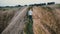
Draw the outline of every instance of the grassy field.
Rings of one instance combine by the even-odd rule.
[[[0,8],[0,33],[6,28],[9,23],[9,22],[12,18],[13,17],[15,12],[20,10],[21,7],[15,7],[11,8],[7,7],[9,8],[5,7],[4,8]]]
[[[33,7],[33,20],[30,20],[28,15],[26,15],[26,18],[24,18],[25,20],[24,21],[25,22],[25,28],[24,29],[25,34],[33,34],[34,33],[34,34],[47,34],[46,31],[44,28],[46,28],[51,34],[53,33],[53,34],[56,34],[56,33],[59,34],[60,33],[60,27],[59,26],[60,26],[59,22],[60,23],[60,12],[59,11],[60,11],[60,4],[57,4],[57,5],[50,5],[50,6],[45,6],[45,7],[42,7],[42,6],[35,6]],[[14,16],[15,13],[21,9],[21,7],[13,7],[13,8],[12,7],[4,7],[4,8],[0,8],[0,34],[9,24],[12,18]],[[43,24],[44,28],[43,29],[41,25]],[[37,18],[35,19],[35,18]],[[25,21],[26,21],[26,22]],[[32,22],[33,21],[33,22]],[[42,24],[41,23],[42,23]],[[50,29],[49,29],[50,28]],[[55,32],[55,33],[54,33]]]

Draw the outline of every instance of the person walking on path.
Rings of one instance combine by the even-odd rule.
[[[31,8],[28,12],[29,19],[32,19],[32,11]]]
[[[30,7],[29,11],[27,12],[28,16],[28,22],[26,28],[27,32],[26,30],[26,34],[33,34],[33,25],[32,14],[33,13],[32,10],[34,10]]]

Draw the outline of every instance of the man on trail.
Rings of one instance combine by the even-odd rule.
[[[32,11],[31,8],[28,12],[29,19],[32,19]]]
[[[28,31],[29,33],[27,34],[33,34],[33,28],[32,24],[33,26],[32,14],[33,13],[32,10],[33,12],[32,6],[28,12],[29,23],[28,27]]]
[[[28,12],[27,11],[28,17],[28,22],[26,28],[27,32],[26,30],[26,34],[33,34],[33,24],[32,15],[33,11],[32,13],[32,8],[31,6]]]

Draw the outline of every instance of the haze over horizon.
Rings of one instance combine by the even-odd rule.
[[[51,2],[55,2],[60,4],[60,0],[0,0],[0,6],[9,6],[20,5],[27,5],[37,3],[35,4],[40,3],[44,3]]]

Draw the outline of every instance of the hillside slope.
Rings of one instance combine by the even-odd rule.
[[[24,7],[22,8],[21,9],[21,10],[16,12],[16,13],[12,19],[9,25],[8,24],[8,28],[7,26],[6,29],[1,33],[4,34],[23,34],[24,23],[25,23],[24,19],[26,15],[26,13],[28,9],[28,7]]]
[[[59,32],[60,32],[58,29],[59,29],[58,25],[59,27],[58,23],[60,23],[59,20],[60,22],[60,18],[56,16],[59,15],[60,16],[59,10],[53,9],[49,7],[34,7],[33,10],[33,28],[34,34],[60,34]]]
[[[15,10],[14,11],[10,11],[8,12],[8,10],[3,12],[2,11],[0,11],[0,25],[2,26],[0,27],[1,29],[0,29],[1,31],[0,32],[2,32],[1,34],[60,34],[60,12],[59,11],[60,11],[60,8],[59,7],[57,8],[57,7],[53,7],[53,6],[51,7],[51,6],[47,6],[47,7],[45,6],[45,7],[42,7],[42,6],[33,6],[32,10],[33,9],[33,15],[32,15],[32,20],[29,19],[29,17],[27,13],[29,7],[23,7],[21,9]],[[32,20],[33,20],[33,23],[32,23]],[[32,29],[34,30],[32,31]],[[1,21],[3,21],[1,22]],[[1,24],[2,23],[2,24]],[[3,32],[2,31],[3,31]]]

